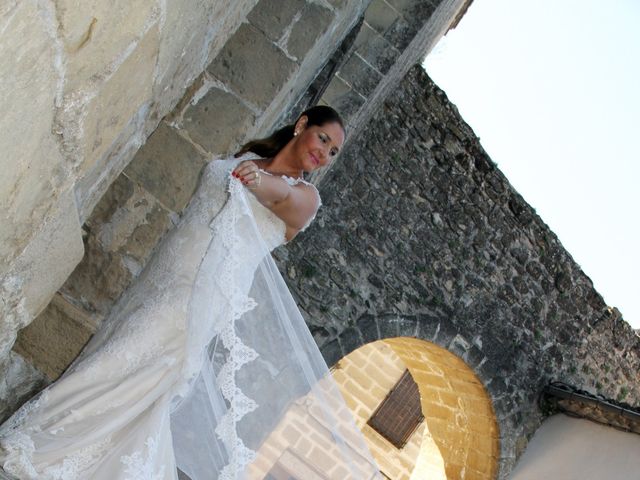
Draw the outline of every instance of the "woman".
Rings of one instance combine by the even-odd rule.
[[[212,479],[313,478],[377,478],[377,470],[269,253],[309,225],[321,203],[317,189],[303,180],[301,175],[329,164],[344,142],[344,127],[336,111],[320,105],[305,111],[293,125],[285,127],[266,139],[249,142],[234,158],[210,162],[180,223],[162,242],[152,260],[113,309],[108,319],[63,377],[25,405],[0,428],[0,463],[6,471],[22,479],[93,479],[106,480],[177,479],[177,467],[192,480]]]

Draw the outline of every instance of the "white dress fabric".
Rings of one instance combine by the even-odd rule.
[[[237,158],[211,161],[205,168],[200,184],[179,225],[168,234],[142,273],[114,307],[110,315],[76,361],[61,378],[20,408],[0,429],[0,466],[19,479],[65,480],[84,479],[109,480],[176,480],[178,467],[191,480],[289,479],[332,480],[380,478],[376,467],[269,252],[285,242],[285,224],[253,197],[230,173],[241,160],[257,158],[253,153]],[[286,179],[293,184],[300,180]]]

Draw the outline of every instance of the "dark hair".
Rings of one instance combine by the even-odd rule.
[[[265,138],[252,140],[242,146],[235,156],[238,157],[249,151],[254,153],[264,158],[270,158],[275,156],[294,136],[295,123],[281,128],[277,130],[269,136]],[[344,131],[345,129],[343,121],[337,111],[328,106],[320,105],[316,105],[301,113],[298,120],[303,116],[308,117],[307,126],[321,126],[330,123],[338,123]]]

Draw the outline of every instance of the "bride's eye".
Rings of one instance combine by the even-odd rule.
[[[323,143],[327,143],[328,139],[325,134],[319,134],[319,137]]]

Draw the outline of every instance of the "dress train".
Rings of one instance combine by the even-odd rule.
[[[284,243],[285,224],[255,199],[229,174],[240,161],[257,157],[249,153],[241,158],[212,161],[205,169],[199,187],[178,226],[168,234],[133,286],[125,293],[83,352],[60,379],[24,405],[0,428],[0,466],[20,479],[68,480],[79,479],[112,480],[177,480],[177,467],[194,480],[225,480],[291,478],[344,480],[379,478],[379,473],[270,254],[272,249]]]

